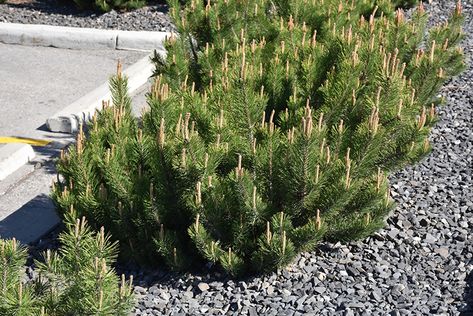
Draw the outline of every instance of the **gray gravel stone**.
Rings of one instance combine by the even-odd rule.
[[[199,290],[202,292],[208,291],[210,287],[207,283],[203,282],[200,282],[198,285]]]
[[[61,26],[84,27],[103,29],[114,29],[140,31],[142,30],[153,31],[166,31],[175,30],[167,14],[167,6],[164,1],[150,1],[149,5],[133,11],[120,13],[114,10],[106,13],[100,13],[92,11],[82,11],[77,9],[74,5],[72,1],[50,0],[43,0],[14,4],[0,4],[0,22],[20,23],[29,24],[44,24]]]

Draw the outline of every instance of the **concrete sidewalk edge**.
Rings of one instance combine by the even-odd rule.
[[[35,157],[35,153],[31,145],[25,144],[11,143],[0,147],[0,181],[4,180],[9,175],[30,161]]]
[[[36,24],[25,24],[0,22],[0,42],[7,44],[14,44],[30,46],[41,46],[72,49],[111,49],[134,50],[148,51],[157,50],[164,50],[164,39],[171,34],[167,32],[135,31],[128,31],[86,28],[55,26]]]
[[[107,101],[111,99],[111,95],[108,82],[105,82],[97,88],[58,112],[46,120],[46,124],[49,130],[53,132],[73,133],[77,131],[80,123],[90,121],[96,110],[101,109],[103,101]],[[150,60],[150,56],[146,56],[126,69],[123,74],[128,77],[128,93],[131,95],[147,82],[153,72],[154,66]],[[163,50],[161,53],[164,54]]]

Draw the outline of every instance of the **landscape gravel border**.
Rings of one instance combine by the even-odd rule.
[[[74,6],[73,1],[55,0],[36,0],[8,1],[0,5],[0,22],[18,23],[25,24],[41,24],[59,26],[64,26],[100,29],[118,29],[126,31],[159,31],[164,32],[173,31],[174,27],[167,13],[168,7],[165,3],[165,0],[149,0],[146,6],[132,11],[119,13],[114,10],[104,13],[95,12],[91,10],[81,10]]]

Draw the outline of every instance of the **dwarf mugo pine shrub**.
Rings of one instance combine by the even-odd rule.
[[[446,80],[464,68],[462,50],[457,46],[461,38],[462,9],[459,3],[448,22],[426,32],[427,16],[421,2],[409,20],[389,1],[356,1],[302,0],[280,1],[254,0],[217,1],[170,1],[170,13],[180,34],[167,39],[167,57],[155,56],[156,69],[154,85],[148,96],[149,109],[144,113],[140,124],[131,114],[130,98],[126,94],[126,80],[119,71],[110,81],[114,99],[95,116],[86,133],[80,131],[77,141],[60,159],[58,169],[64,180],[55,186],[54,197],[62,212],[72,207],[96,226],[104,225],[120,243],[121,252],[143,262],[165,261],[172,268],[185,269],[193,262],[212,261],[233,275],[249,271],[270,271],[288,264],[298,252],[312,250],[320,239],[345,241],[365,237],[380,228],[392,207],[386,173],[392,169],[417,160],[429,151],[428,133],[436,119],[437,91]]]

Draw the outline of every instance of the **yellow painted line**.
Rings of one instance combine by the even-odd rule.
[[[14,137],[4,137],[0,136],[0,144],[3,143],[22,143],[29,144],[35,146],[45,146],[47,145],[51,142],[47,140],[34,139],[30,138]]]

